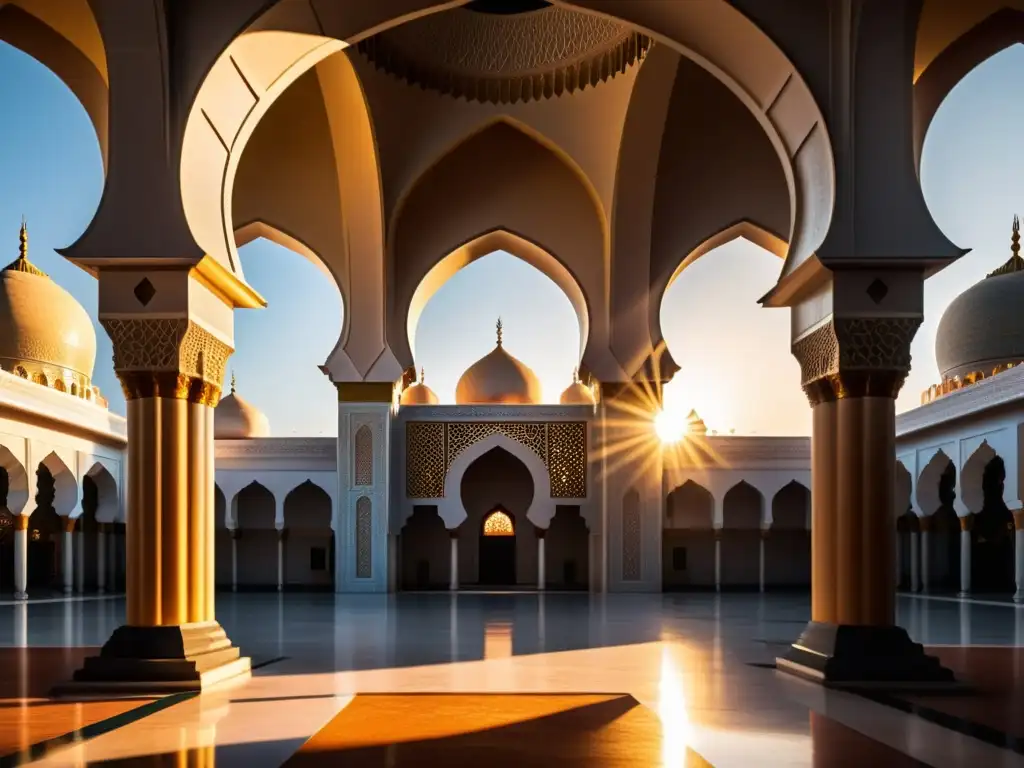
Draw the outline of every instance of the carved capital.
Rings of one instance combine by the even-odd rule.
[[[30,516],[27,514],[15,515],[15,524],[16,530],[23,531],[27,531],[30,526]]]
[[[219,398],[228,359],[233,351],[232,347],[201,326],[186,318],[102,318],[101,322],[112,340],[114,351],[114,368],[121,382],[126,399],[149,397],[162,397],[187,400],[204,405],[215,406]]]
[[[792,351],[801,366],[801,383],[812,405],[836,399],[867,396],[896,398],[911,368],[910,344],[921,322],[921,317],[865,317],[833,318],[793,343]]]

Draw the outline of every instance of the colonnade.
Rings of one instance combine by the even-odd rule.
[[[538,526],[534,526],[537,550],[537,570],[536,589],[543,592],[547,587],[545,535],[548,529]],[[454,592],[460,590],[459,567],[459,529],[449,529],[450,548],[449,559],[449,591]]]

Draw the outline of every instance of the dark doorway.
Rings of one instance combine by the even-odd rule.
[[[513,520],[511,514],[501,508],[497,508],[484,517],[479,546],[479,584],[489,586],[514,586],[516,582],[516,539]]]
[[[986,593],[1013,592],[1015,588],[1014,557],[1014,525],[1013,518],[1003,499],[1005,468],[1003,460],[996,456],[984,468],[982,481],[984,508],[975,516],[972,534],[972,591],[979,594]]]

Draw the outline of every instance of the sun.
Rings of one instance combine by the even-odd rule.
[[[680,441],[684,438],[688,431],[688,422],[686,417],[672,410],[662,410],[656,415],[654,423],[656,432],[658,436],[663,443],[675,443]]]

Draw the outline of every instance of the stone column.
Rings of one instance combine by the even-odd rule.
[[[911,559],[910,568],[910,590],[913,594],[919,591],[920,583],[920,537],[919,532],[915,529],[911,529],[908,533],[910,540],[910,555]]]
[[[457,591],[459,587],[458,558],[458,533],[456,529],[449,530],[450,540],[450,571],[449,590],[453,592]]]
[[[106,554],[107,534],[108,523],[99,523],[96,537],[97,557],[97,590],[99,594],[104,594],[106,590],[107,561]]]
[[[546,563],[545,540],[546,529],[537,527],[535,529],[537,538],[538,556],[538,590],[543,591],[546,586]]]
[[[230,530],[231,546],[231,586],[232,592],[238,592],[238,542],[241,537],[241,529],[236,528]]]
[[[721,548],[722,528],[714,528],[714,569],[715,591],[720,593],[721,589]]]
[[[766,583],[765,577],[766,565],[766,540],[768,536],[768,529],[762,528],[759,543],[759,592],[764,594]]]
[[[113,633],[99,656],[88,658],[67,689],[104,691],[130,689],[134,691],[198,690],[232,676],[249,673],[250,664],[231,643],[214,617],[211,564],[214,538],[212,410],[219,400],[226,362],[231,352],[231,307],[218,303],[228,301],[211,280],[232,280],[215,271],[202,283],[190,272],[166,271],[100,274],[100,318],[114,345],[114,366],[127,399],[128,435],[126,558],[127,622]],[[189,301],[203,306],[202,321],[189,309]],[[147,317],[139,307],[155,312]],[[244,289],[233,283],[236,294]],[[219,320],[220,328],[207,324]]]
[[[929,591],[930,576],[930,531],[932,520],[931,516],[923,516],[918,519],[918,523],[920,531],[919,545],[920,555],[920,573],[919,591],[926,593]]]
[[[895,541],[895,563],[894,574],[896,589],[899,590],[902,585],[902,543],[903,533],[899,523],[897,523]]]
[[[960,586],[959,597],[969,597],[971,592],[972,560],[972,540],[973,514],[969,514],[959,518],[961,528],[960,545],[961,554],[960,563]]]
[[[282,593],[285,583],[285,571],[286,543],[288,535],[287,529],[279,529],[277,533],[277,591]]]
[[[1014,596],[1014,601],[1019,603],[1024,601],[1024,510],[1015,510],[1013,514],[1015,530],[1015,572],[1016,592]]]
[[[84,524],[79,524],[73,534],[75,566],[74,569],[74,591],[78,594],[84,594],[85,568],[85,537]]]
[[[63,594],[68,595],[73,593],[74,575],[74,534],[76,519],[71,517],[62,517],[63,528],[61,546],[62,572]]]
[[[25,514],[15,516],[14,547],[14,569],[13,580],[16,600],[27,600],[28,549],[28,539],[30,520],[30,516]]]
[[[801,365],[802,382],[812,408],[812,619],[798,640],[778,663],[778,668],[836,686],[876,683],[952,681],[952,674],[911,641],[905,630],[895,625],[895,594],[892,540],[895,470],[895,399],[910,368],[910,343],[921,320],[921,274],[885,275],[888,284],[870,274],[831,272],[832,314],[796,338],[792,349]],[[874,317],[864,316],[892,290],[889,285],[902,286],[910,312]]]

